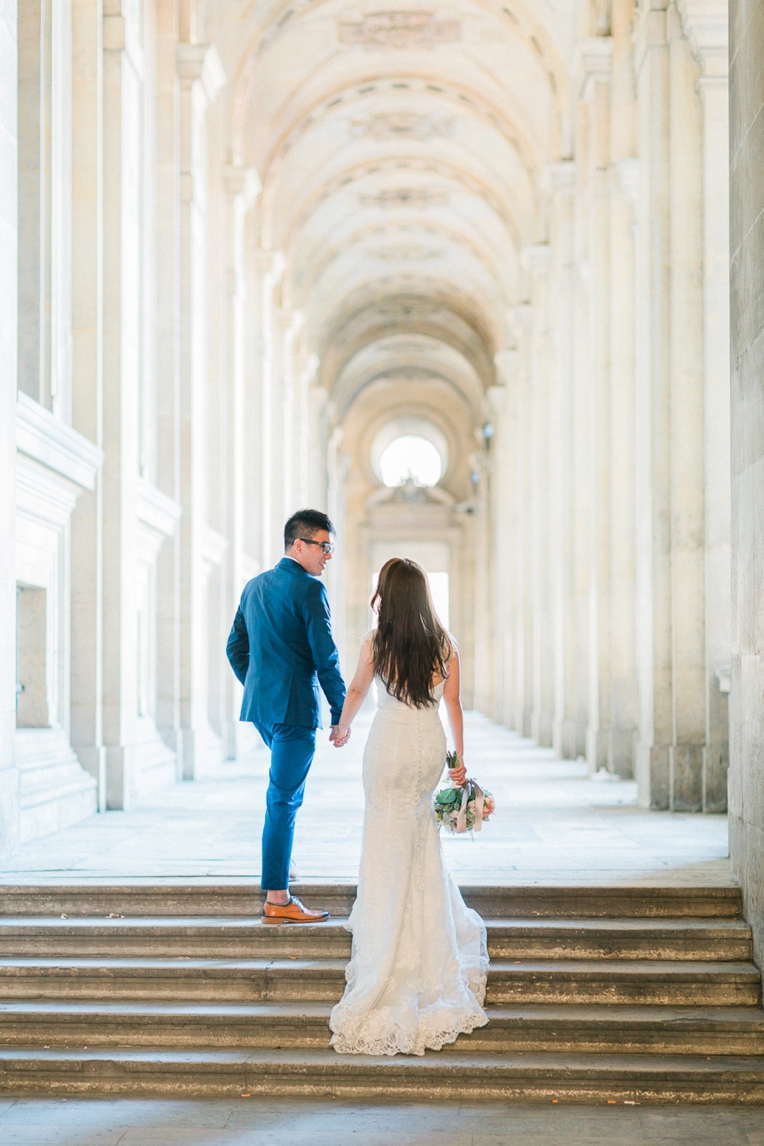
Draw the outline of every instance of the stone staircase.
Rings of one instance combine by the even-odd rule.
[[[328,1013],[342,992],[351,939],[343,926],[356,889],[342,885],[296,889],[310,902],[328,907],[334,918],[322,926],[262,925],[259,892],[249,884],[64,886],[32,885],[0,888],[0,1092],[18,1094],[202,1095],[287,1094],[418,1099],[442,1097],[601,1101],[764,1102],[764,1019],[759,972],[751,961],[751,938],[736,887],[524,888],[478,887],[465,889],[465,899],[487,919],[491,961],[487,1002],[491,1023],[437,1054],[383,1059],[337,1055],[329,1048]]]

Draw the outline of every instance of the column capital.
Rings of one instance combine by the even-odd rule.
[[[527,246],[523,249],[521,257],[521,264],[527,269],[536,274],[546,274],[549,269],[551,255],[550,248],[548,243],[538,243]]]
[[[569,159],[546,165],[544,172],[545,181],[552,192],[561,194],[572,193],[575,182],[576,166],[575,161]]]
[[[519,351],[515,348],[506,348],[497,352],[494,356],[494,364],[501,382],[501,385],[505,385],[518,374],[519,366]]]
[[[213,103],[225,84],[227,78],[215,44],[201,44],[179,43],[176,46],[176,70],[182,88],[190,89],[194,82],[200,81],[209,102]]]
[[[681,19],[683,33],[691,45],[693,52],[703,71],[703,77],[722,79],[726,77],[728,72],[728,0],[676,0],[678,13]]]
[[[509,319],[514,329],[519,333],[526,331],[530,328],[533,316],[533,308],[531,304],[527,302],[513,307],[509,313]]]
[[[256,265],[261,275],[270,275],[272,279],[273,285],[277,285],[281,280],[286,264],[286,260],[283,252],[279,250],[266,250],[260,249],[255,252],[255,259]]]
[[[306,381],[317,394],[320,390],[328,400],[328,391],[320,385],[318,374],[320,366],[320,358],[314,351],[307,356],[304,366],[304,377]]]
[[[590,37],[579,41],[576,46],[576,65],[575,70],[579,98],[586,98],[591,83],[598,80],[609,80],[612,72],[612,64],[613,42],[612,37]]]
[[[233,165],[227,165],[224,169],[224,183],[227,194],[232,198],[238,195],[242,196],[244,205],[247,209],[252,206],[262,190],[262,185],[256,168],[251,166],[246,167]]]

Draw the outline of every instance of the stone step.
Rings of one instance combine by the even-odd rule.
[[[263,924],[261,919],[176,917],[164,918],[91,918],[57,919],[26,917],[0,917],[0,957],[89,956],[151,957],[176,956],[232,958],[240,957],[283,958],[295,955],[305,958],[350,958],[351,938],[341,918],[323,924],[276,926]],[[610,959],[637,958],[667,960],[749,961],[751,957],[751,929],[741,920],[709,919],[589,919],[520,918],[487,920],[490,958],[548,959],[553,958]]]
[[[111,959],[0,960],[0,995],[3,999],[110,1000],[159,1000],[225,1002],[267,1000],[338,1001],[345,986],[345,960],[291,958],[284,960]],[[490,1003],[569,1003],[695,1006],[756,1006],[760,999],[760,973],[752,963],[679,962],[644,960],[517,960],[512,962],[493,960],[489,968],[487,998]]]
[[[223,1047],[273,1049],[328,1049],[330,1004],[290,1002],[218,1005],[199,1003],[40,1003],[18,1002],[0,1004],[0,1045],[91,1049],[105,1046],[175,1048]],[[449,1053],[512,1053],[541,1052],[636,1053],[700,1055],[764,1055],[764,1012],[760,1008],[732,1007],[559,1006],[526,1004],[521,1006],[487,1006],[490,1023],[443,1049]]]
[[[128,916],[260,916],[263,896],[256,882],[208,880],[201,879],[193,883],[169,880],[156,884],[137,880],[121,882],[90,882],[84,886],[51,882],[0,884],[0,916],[107,916],[111,913]],[[642,885],[618,887],[549,887],[463,886],[464,899],[486,919],[548,917],[571,918],[739,918],[741,911],[740,889],[736,886],[688,887]],[[355,899],[356,889],[352,884],[295,885],[291,890],[309,903],[322,906],[336,916],[347,917]]]
[[[17,1095],[112,1096],[224,1097],[264,1095],[331,1096],[348,1099],[393,1098],[402,1102],[460,1098],[503,1100],[654,1102],[764,1102],[764,1060],[756,1057],[721,1056],[717,1057],[563,1053],[511,1054],[433,1054],[384,1058],[337,1055],[331,1051],[203,1050],[40,1050],[21,1048],[0,1048],[0,1092]]]

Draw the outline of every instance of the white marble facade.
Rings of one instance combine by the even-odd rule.
[[[643,805],[699,812],[726,808],[731,647],[730,618],[727,15],[726,0],[602,0],[403,2],[389,9],[337,0],[24,0],[0,0],[0,354],[0,633],[8,653],[0,665],[0,828],[5,848],[93,811],[128,807],[154,788],[207,774],[245,742],[223,646],[243,583],[279,557],[282,520],[303,503],[328,507],[341,532],[329,585],[346,669],[368,621],[369,578],[387,553],[408,552],[449,582],[451,624],[464,654],[466,702],[562,754],[636,780]],[[379,444],[414,428],[440,451],[444,471],[434,489],[388,491],[379,477]]]

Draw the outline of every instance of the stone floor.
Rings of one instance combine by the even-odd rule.
[[[543,1105],[492,1103],[486,1106],[455,1103],[428,1105],[346,1104],[339,1101],[241,1098],[233,1101],[48,1100],[28,1099],[0,1101],[0,1140],[4,1146],[285,1146],[336,1146],[338,1141],[359,1146],[593,1146],[719,1146],[764,1146],[764,1115],[761,1108]]]
[[[538,884],[661,883],[716,883],[728,881],[726,817],[651,812],[637,807],[635,783],[589,780],[584,762],[558,761],[552,753],[476,714],[467,714],[466,757],[470,771],[497,796],[497,814],[479,835],[443,839],[451,871],[464,883]],[[2,881],[36,880],[86,881],[90,879],[253,879],[259,875],[259,844],[268,753],[252,751],[245,760],[225,765],[214,779],[165,789],[134,810],[95,816],[75,826],[25,845],[0,875]],[[298,826],[294,853],[301,882],[354,881],[357,873],[362,823],[361,755],[370,717],[362,712],[347,748],[333,749],[322,732]]]

